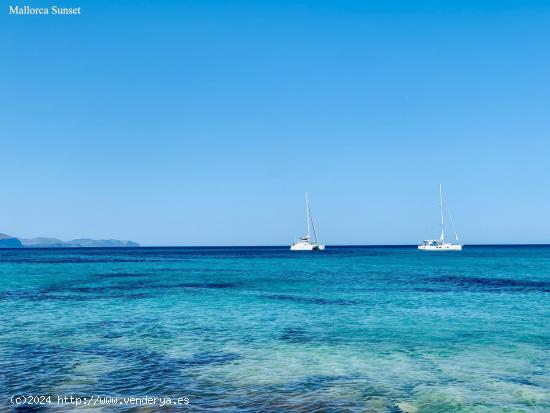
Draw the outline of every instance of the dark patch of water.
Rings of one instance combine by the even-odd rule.
[[[182,283],[178,284],[163,286],[165,288],[190,288],[211,289],[220,289],[237,288],[239,285],[232,283]]]
[[[330,299],[310,297],[304,297],[291,295],[281,294],[269,295],[265,295],[265,297],[275,300],[289,301],[308,304],[327,305],[331,304],[336,305],[355,305],[361,302],[356,300],[334,299]]]
[[[202,352],[204,353],[199,353],[188,359],[180,360],[186,366],[190,366],[205,365],[226,364],[235,361],[239,360],[243,357],[236,353],[214,352],[216,353],[208,352]]]
[[[46,406],[44,405],[40,405],[36,404],[38,405],[19,405],[14,407],[13,411],[16,413],[20,413],[39,412],[46,411],[48,410]]]
[[[89,300],[111,298],[142,299],[151,298],[159,294],[158,290],[167,290],[171,289],[192,290],[202,289],[213,290],[236,288],[239,285],[232,283],[189,283],[159,284],[143,281],[128,282],[110,285],[86,286],[69,284],[65,285],[51,285],[40,289],[28,290],[20,290],[0,291],[0,300],[4,300],[25,299],[35,301],[49,300],[64,301],[74,301]],[[146,293],[134,291],[144,289],[151,290]]]
[[[120,367],[116,370],[102,375],[98,378],[97,387],[98,391],[112,392],[120,394],[129,394],[138,392],[162,392],[168,394],[180,391],[190,386],[190,379],[185,370],[192,367],[224,364],[239,360],[241,356],[234,353],[199,353],[189,358],[167,358],[157,353],[137,350],[101,348],[94,351],[94,353],[114,359]]]
[[[7,388],[1,390],[13,395],[18,394],[33,395],[48,394],[49,389],[64,380],[69,375],[71,362],[74,355],[73,351],[57,346],[29,343],[13,343],[3,352],[6,359],[0,363],[0,369],[4,375],[4,380]]]
[[[291,343],[300,344],[310,342],[315,340],[305,329],[299,328],[286,328],[280,336],[279,339],[286,342]]]
[[[61,257],[58,259],[33,259],[31,256],[27,259],[5,259],[4,263],[5,262],[16,264],[66,264],[89,263],[109,263],[128,262],[132,263],[141,262],[146,262],[153,261],[150,259],[119,259],[102,257],[97,259],[86,258],[66,257]],[[153,260],[156,261],[161,261],[159,260]]]
[[[516,279],[496,278],[470,277],[460,276],[446,276],[442,277],[437,277],[428,279],[430,282],[457,285],[463,289],[486,290],[518,290],[527,291],[550,292],[550,281],[540,281]]]
[[[93,274],[94,277],[103,278],[125,278],[142,277],[149,276],[152,274],[148,273],[101,273],[99,274]]]

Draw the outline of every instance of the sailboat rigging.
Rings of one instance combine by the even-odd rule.
[[[440,194],[440,221],[441,227],[440,238],[436,240],[424,240],[417,248],[421,250],[432,251],[461,251],[463,246],[460,244],[455,244],[445,241],[445,220],[444,222],[445,214],[445,208],[450,211],[447,205],[447,203],[443,195],[442,185],[440,184],[439,190]],[[455,235],[455,238],[458,243],[459,239],[455,229],[453,220],[451,215],[449,214]]]
[[[308,194],[306,193],[305,199],[306,203],[307,235],[300,237],[298,241],[294,242],[289,249],[296,251],[304,251],[323,250],[325,249],[325,245],[319,243],[318,240],[316,231],[309,204]],[[314,242],[312,242],[311,237],[311,229],[313,230]]]

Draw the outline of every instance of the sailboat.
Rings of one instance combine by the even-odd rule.
[[[444,204],[444,199],[442,190],[442,186],[440,183],[440,207],[441,227],[441,231],[440,238],[436,240],[424,240],[418,247],[418,249],[428,251],[462,251],[462,245],[458,243],[459,239],[455,230],[455,238],[457,242],[456,244],[451,243],[445,241]],[[453,231],[454,229],[454,224],[451,216],[451,222],[453,225]]]
[[[300,237],[298,241],[294,242],[290,247],[290,250],[297,251],[306,251],[321,250],[325,250],[325,245],[319,244],[314,224],[309,205],[308,196],[306,192],[306,202],[307,224],[307,235]],[[314,241],[313,243],[311,239],[310,228],[313,230]]]

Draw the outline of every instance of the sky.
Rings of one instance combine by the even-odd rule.
[[[0,232],[22,237],[46,236],[67,239],[83,237],[129,239],[145,245],[286,245],[305,232],[304,192],[308,191],[320,240],[327,244],[408,244],[438,236],[439,186],[441,182],[463,243],[550,243],[550,3],[541,1],[217,1],[73,1],[28,1],[26,5],[81,7],[81,16],[9,16],[6,4],[0,16],[2,63],[0,67]]]

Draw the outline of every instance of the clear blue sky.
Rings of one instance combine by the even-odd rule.
[[[438,235],[438,183],[443,182],[459,231],[465,243],[498,242],[550,242],[550,3],[539,1],[216,1],[70,1],[49,2],[29,1],[31,5],[81,6],[82,16],[9,16],[7,6],[3,6],[0,24],[2,34],[1,95],[1,173],[0,232],[21,236],[85,237],[130,239],[149,245],[289,244],[305,229],[303,195],[309,191],[321,240],[329,244],[411,243]]]

